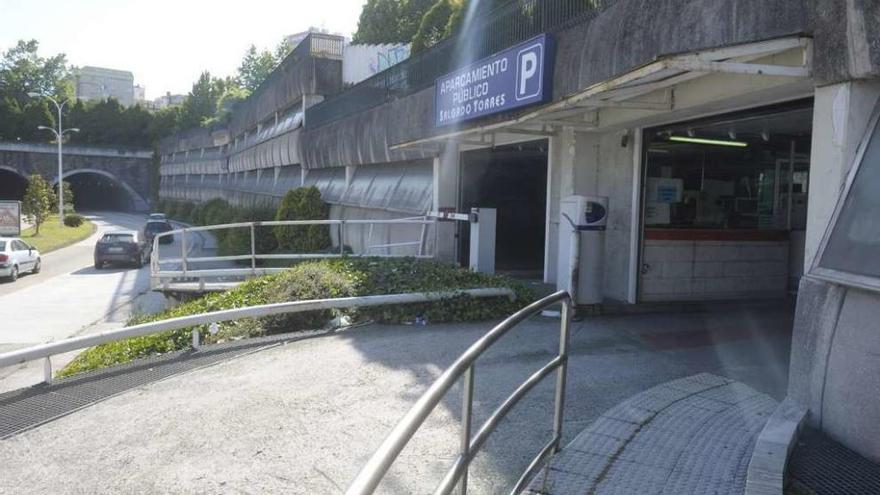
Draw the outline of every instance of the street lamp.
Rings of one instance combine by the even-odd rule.
[[[72,132],[79,132],[79,128],[62,129],[62,109],[69,100],[65,100],[59,104],[52,96],[42,94],[35,92],[28,92],[28,96],[33,98],[46,97],[56,106],[57,112],[57,122],[58,130],[45,126],[38,126],[38,130],[49,130],[56,136],[58,155],[58,193],[59,219],[63,227],[64,224],[63,178],[62,153],[62,139],[65,133]]]

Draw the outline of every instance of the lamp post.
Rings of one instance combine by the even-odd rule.
[[[62,124],[62,109],[69,100],[65,100],[60,103],[51,96],[29,91],[28,96],[33,98],[46,97],[54,104],[57,110],[57,122],[58,130],[45,126],[38,126],[38,129],[51,131],[56,137],[58,158],[58,198],[59,220],[63,227],[64,224],[63,178],[62,151],[62,139],[65,133],[72,132],[79,132],[78,128],[63,129]]]

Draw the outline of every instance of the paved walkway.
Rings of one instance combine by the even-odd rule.
[[[732,494],[743,494],[748,466],[757,436],[778,404],[775,400],[741,383],[711,374],[703,373],[662,384],[637,395],[612,408],[581,433],[543,468],[529,486],[528,493],[546,495],[600,494]]]
[[[136,384],[126,392],[0,442],[0,493],[65,493],[75,486],[78,493],[340,493],[410,406],[457,356],[492,326],[485,323],[414,326],[369,326],[279,346],[155,382]],[[566,443],[607,410],[631,396],[664,382],[703,372],[728,376],[779,398],[786,386],[791,318],[788,308],[734,309],[725,312],[588,318],[573,327],[564,432]],[[470,493],[506,493],[540,447],[550,438],[554,380],[545,380],[500,425],[472,466]],[[538,317],[528,321],[496,344],[477,364],[474,412],[477,425],[524,379],[553,356],[557,348],[558,320]],[[459,429],[460,389],[456,386],[400,457],[382,488],[383,493],[431,493],[456,454]]]

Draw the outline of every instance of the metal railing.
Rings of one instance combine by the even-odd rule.
[[[542,33],[558,31],[590,19],[612,4],[616,0],[517,0],[480,15],[480,19],[463,31],[451,36],[425,51],[414,55],[395,65],[308,109],[306,121],[309,128],[318,127],[398,98],[409,95],[433,85],[437,78],[475,61]]]
[[[524,308],[501,322],[464,352],[429,388],[395,427],[359,473],[347,490],[346,495],[365,495],[373,493],[390,467],[416,432],[453,386],[462,378],[462,411],[459,454],[437,488],[434,494],[449,494],[458,486],[460,495],[465,495],[467,491],[468,472],[470,463],[503,418],[534,386],[555,370],[556,380],[552,438],[538,453],[518,480],[511,493],[519,493],[548,456],[559,451],[561,438],[572,303],[568,292],[559,291]],[[526,319],[555,304],[562,304],[558,355],[529,377],[506,399],[493,412],[473,436],[471,430],[475,366],[477,359],[507,332]]]
[[[436,220],[425,217],[379,220],[322,220],[245,222],[184,228],[156,234],[153,240],[153,246],[151,254],[151,281],[154,287],[165,284],[176,278],[229,277],[256,276],[283,271],[285,267],[258,267],[258,260],[281,260],[296,261],[335,258],[346,256],[400,257],[400,255],[372,253],[376,249],[386,249],[406,247],[412,248],[413,252],[407,256],[419,258],[429,258],[433,256],[428,253],[428,235],[430,227],[436,224]],[[256,229],[262,227],[303,227],[325,225],[329,228],[336,227],[337,247],[320,253],[258,253]],[[208,232],[231,229],[249,229],[250,239],[250,250],[248,254],[217,256],[190,256],[189,251],[189,233]],[[376,225],[404,225],[420,227],[418,240],[410,242],[367,246],[364,253],[346,253],[345,226],[369,225],[371,229],[369,235],[372,240],[372,227]],[[160,252],[161,239],[170,236],[180,236],[180,256],[173,258],[162,258]],[[225,261],[249,261],[250,267],[236,268],[193,269],[192,264]],[[171,264],[178,265],[173,269],[163,269],[162,264]]]
[[[52,381],[52,356],[125,339],[208,324],[241,319],[320,310],[433,302],[465,296],[481,298],[492,297],[506,297],[512,299],[516,296],[510,288],[479,288],[444,292],[426,293],[413,293],[299,301],[254,306],[199,314],[146,323],[110,331],[75,337],[0,354],[0,368],[16,365],[44,358],[44,381],[48,383]],[[193,329],[193,346],[199,347],[199,334],[197,329]]]

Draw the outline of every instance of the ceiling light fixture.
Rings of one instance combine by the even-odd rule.
[[[670,141],[687,143],[711,145],[737,147],[747,147],[748,143],[740,141],[717,140],[692,137],[676,136],[669,136]]]

